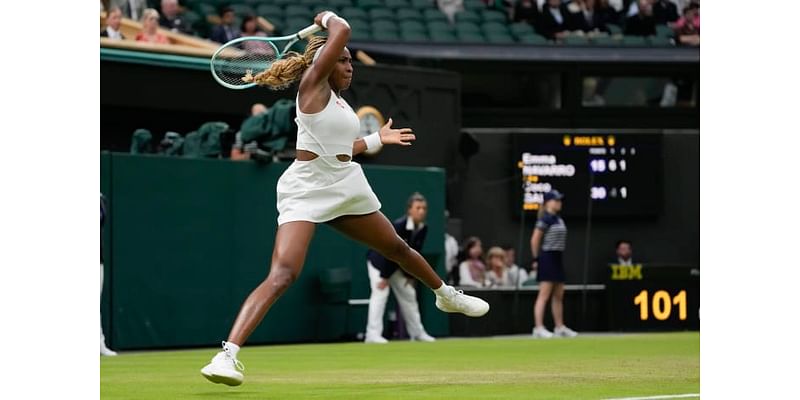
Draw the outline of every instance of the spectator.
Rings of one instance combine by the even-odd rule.
[[[683,16],[672,25],[679,43],[685,45],[696,46],[700,46],[700,20],[699,3],[692,3],[684,9]]]
[[[120,40],[125,39],[124,35],[120,31],[120,27],[121,23],[122,13],[120,8],[115,6],[110,9],[107,14],[106,23],[107,25],[105,30],[101,31],[100,36],[105,37],[112,39]]]
[[[190,35],[193,34],[193,30],[188,21],[183,18],[177,0],[161,0],[161,9],[162,15],[159,21],[159,24],[166,29],[171,31]]]
[[[565,273],[563,263],[563,254],[566,246],[567,228],[563,220],[559,215],[562,208],[562,200],[564,196],[555,189],[544,194],[544,201],[539,211],[538,218],[531,239],[531,249],[534,261],[532,269],[537,271],[537,279],[539,283],[539,292],[534,307],[535,326],[532,333],[535,338],[550,338],[554,336],[573,337],[578,334],[564,325],[563,314],[563,304]],[[555,327],[554,332],[548,331],[544,325],[544,310],[549,299],[551,303],[551,309]]]
[[[241,36],[248,36],[267,37],[268,35],[263,31],[259,29],[257,17],[253,16],[245,16],[241,25]],[[265,42],[251,40],[243,41],[243,49],[252,53],[261,54],[269,54],[274,52],[271,46]]]
[[[455,14],[464,10],[463,0],[436,0],[437,7],[448,17],[450,23],[454,23]]]
[[[123,16],[132,20],[137,21],[141,19],[143,15],[144,11],[147,7],[147,0],[112,0],[111,2],[112,6],[118,6],[122,11]]]
[[[235,14],[233,9],[229,7],[222,8],[221,17],[221,24],[217,26],[212,30],[210,38],[212,40],[219,43],[225,43],[241,36],[241,31],[234,26],[235,18]]]
[[[242,139],[241,130],[235,134],[235,140],[231,152],[231,160],[247,160],[251,159],[251,153],[245,144]],[[251,107],[250,113],[248,119],[268,112],[270,110],[263,103],[254,103]],[[248,146],[257,148],[257,143],[254,143],[254,146]]]
[[[487,258],[488,270],[486,275],[489,287],[514,287],[515,283],[511,277],[507,266],[506,253],[501,247],[496,246],[489,249]]]
[[[608,10],[598,7],[595,0],[577,0],[571,4],[576,11],[569,14],[568,28],[572,31],[581,31],[586,33],[596,31],[609,32],[606,25],[609,21]]]
[[[584,77],[583,81],[582,98],[582,106],[587,107],[597,107],[604,106],[605,102],[604,98],[597,93],[598,81],[595,77]]]
[[[457,240],[445,230],[445,238],[444,242],[445,248],[445,266],[449,283],[454,285],[457,283],[452,279],[457,270],[459,247]],[[449,211],[445,209],[445,227],[449,218]]]
[[[102,298],[102,293],[104,277],[103,239],[103,231],[106,214],[106,207],[104,197],[101,192],[100,197],[100,221],[101,225],[100,248],[100,293]],[[107,347],[102,325],[102,314],[100,317],[101,321],[100,328],[100,356],[115,356],[118,354]]]
[[[598,12],[602,14],[605,21],[606,25],[611,24],[619,24],[619,14],[622,9],[623,5],[621,0],[598,0],[596,8]]]
[[[155,9],[149,8],[143,11],[142,19],[141,21],[143,29],[136,37],[136,40],[150,43],[169,44],[170,42],[166,36],[158,31],[158,24],[159,14]]]
[[[665,25],[669,23],[673,23],[679,18],[677,6],[672,1],[664,0],[654,0],[652,5],[653,9],[653,13],[654,19],[656,24],[661,25]]]
[[[632,243],[627,240],[621,240],[617,242],[616,249],[616,256],[617,258],[614,264],[622,265],[626,265],[628,266],[633,265],[632,254]]]
[[[644,36],[651,36],[656,34],[655,21],[653,14],[653,7],[650,0],[638,0],[638,3],[633,3],[633,5],[637,5],[635,14],[628,17],[626,21],[625,32],[624,30],[625,35]]]
[[[367,254],[367,266],[370,282],[371,292],[369,304],[365,343],[387,343],[388,341],[382,336],[384,311],[389,294],[389,285],[393,291],[411,339],[427,342],[436,341],[433,337],[426,333],[422,324],[415,287],[416,279],[408,275],[395,263],[387,259],[373,250],[369,250]],[[425,221],[427,213],[427,203],[425,197],[419,193],[415,193],[408,197],[406,215],[393,222],[394,228],[398,235],[412,248],[417,251],[421,251],[428,231]]]
[[[513,22],[525,22],[534,25],[538,17],[539,9],[533,0],[522,0],[517,2],[514,8],[513,17]]]
[[[566,19],[569,14],[566,5],[559,0],[548,0],[544,6],[536,25],[537,31],[540,35],[552,40],[566,36],[566,32],[568,28]]]
[[[482,259],[483,251],[480,239],[476,237],[470,237],[465,242],[461,257],[463,260],[459,265],[459,286],[463,286],[482,287],[486,286],[486,267]]]
[[[530,279],[528,272],[524,269],[519,267],[516,263],[515,248],[511,246],[506,246],[504,247],[506,262],[508,268],[510,277],[512,281],[515,286],[522,286],[524,282]]]

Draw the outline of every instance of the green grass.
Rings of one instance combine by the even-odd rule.
[[[387,345],[367,345],[360,343],[258,346],[244,348],[238,357],[246,365],[244,385],[233,388],[208,382],[198,372],[215,353],[216,349],[181,351],[130,353],[101,360],[101,398],[106,399],[485,399],[591,399],[693,393],[699,393],[699,333],[674,333],[609,336],[586,336],[573,339],[537,340],[526,338],[440,340],[436,343],[392,342]]]

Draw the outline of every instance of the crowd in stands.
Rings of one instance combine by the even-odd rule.
[[[654,38],[649,43],[661,45],[674,44],[699,46],[699,0],[411,0],[342,0],[353,16],[353,40],[422,40],[426,38],[439,42],[434,30],[442,29],[452,40],[468,39],[473,35],[483,37],[491,43],[502,43],[506,40],[533,43],[539,38],[569,44],[588,44],[587,38],[597,39],[594,44],[618,43],[619,38]],[[312,9],[301,4],[297,5],[268,0],[243,3],[228,3],[192,1],[182,4],[175,0],[101,0],[101,9],[109,13],[108,25],[112,24],[111,15],[133,19],[142,23],[143,30],[135,40],[168,44],[169,39],[153,31],[158,26],[170,31],[205,37],[216,42],[223,43],[241,36],[264,36],[295,31],[302,27],[295,22],[285,22],[300,19],[310,21],[314,13],[330,7],[325,2]],[[432,8],[420,13],[410,5],[428,2]],[[360,35],[362,25],[372,25],[372,35]],[[103,30],[104,36],[119,39],[125,38]],[[382,14],[370,7],[385,7]],[[439,13],[445,21],[438,21],[435,13]],[[490,27],[495,22],[506,27]],[[206,11],[205,19],[197,9]],[[481,31],[471,32],[480,24]],[[422,22],[412,20],[417,14]],[[403,4],[409,4],[408,10],[403,8]],[[357,10],[360,6],[370,11]],[[418,28],[421,36],[414,35]],[[301,17],[300,12],[309,13]]]

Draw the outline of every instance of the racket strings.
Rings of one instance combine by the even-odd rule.
[[[221,80],[229,85],[240,86],[248,85],[253,82],[255,75],[270,67],[271,64],[279,58],[278,52],[275,46],[271,43],[259,40],[246,40],[223,49],[215,55],[211,62],[216,76]]]

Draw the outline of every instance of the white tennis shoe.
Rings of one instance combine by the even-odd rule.
[[[413,335],[410,339],[411,341],[430,342],[434,342],[437,340],[436,339],[425,332],[423,331],[420,335],[414,336]]]
[[[555,336],[560,337],[567,337],[569,338],[578,336],[578,333],[572,330],[564,325],[555,328],[553,332]]]
[[[375,336],[367,335],[364,341],[364,343],[371,344],[385,344],[389,342],[388,340],[381,336]]]
[[[232,356],[223,341],[223,351],[218,352],[212,359],[210,363],[201,369],[201,374],[213,383],[221,383],[230,386],[237,386],[243,383],[243,374],[239,371],[244,371],[244,365]]]
[[[464,294],[462,290],[456,290],[451,286],[447,286],[447,292],[442,296],[436,295],[436,307],[442,311],[452,313],[460,313],[472,317],[479,317],[484,315],[489,311],[490,307],[488,303],[480,298]]]
[[[542,338],[547,339],[551,338],[555,335],[544,327],[540,328],[535,327],[532,332],[533,337],[536,338]]]

